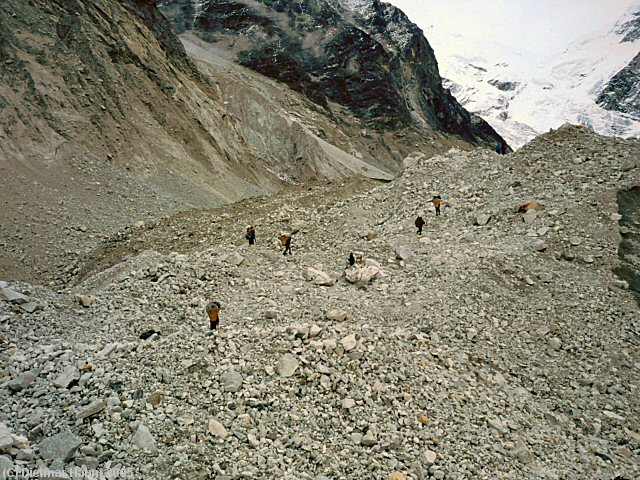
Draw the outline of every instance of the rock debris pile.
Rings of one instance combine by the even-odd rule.
[[[639,184],[640,142],[600,137],[578,127],[564,127],[532,142],[514,155],[499,156],[489,151],[450,151],[438,157],[417,159],[393,182],[354,192],[349,183],[332,189],[318,187],[265,199],[262,207],[251,208],[258,200],[212,212],[196,211],[132,230],[94,255],[121,250],[110,267],[86,277],[74,287],[58,291],[17,282],[2,282],[0,297],[0,466],[106,469],[126,466],[136,479],[228,479],[251,478],[320,479],[636,479],[640,474],[640,314],[629,283],[615,276],[621,237],[616,192]],[[220,335],[210,335],[204,307],[213,298],[222,302]],[[291,255],[284,256],[273,240],[283,231],[295,230]],[[257,245],[247,246],[242,235],[247,224],[257,225]],[[436,218],[430,199],[439,193],[443,198],[442,215]],[[419,213],[426,221],[422,236],[417,235],[413,221]],[[348,253],[356,251],[363,262],[348,268]],[[155,331],[143,341],[141,333]]]

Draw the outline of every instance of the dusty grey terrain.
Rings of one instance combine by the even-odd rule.
[[[640,340],[640,314],[631,286],[613,273],[624,263],[637,266],[637,250],[618,251],[622,236],[635,246],[640,224],[637,211],[619,212],[618,193],[639,185],[640,142],[598,136],[584,129],[567,126],[541,137],[511,156],[456,150],[430,158],[417,154],[407,159],[403,175],[388,184],[375,184],[372,180],[307,186],[213,210],[196,210],[129,228],[77,261],[74,287],[57,290],[11,281],[0,304],[0,397],[0,465],[130,469],[133,478],[158,479],[258,478],[317,479],[637,479],[640,475]],[[204,307],[212,298],[222,301],[221,331],[210,337]],[[274,238],[295,228],[291,255],[283,256]],[[242,235],[247,224],[257,225],[257,245],[248,246]],[[437,193],[444,197],[442,216],[436,217],[430,199]],[[365,263],[347,269],[347,255],[361,251]],[[427,221],[422,237],[417,235],[413,222],[420,212]],[[160,333],[144,341],[138,337],[150,328]]]
[[[56,2],[52,0],[6,0],[0,10],[0,277],[53,285],[86,249],[93,249],[101,239],[139,221],[155,220],[193,207],[215,207],[249,197],[273,193],[287,185],[320,180],[336,180],[353,174],[390,179],[398,170],[404,157],[416,149],[430,154],[454,146],[468,148],[468,142],[439,131],[401,128],[373,131],[339,104],[326,111],[286,86],[226,60],[222,52],[204,51],[197,39],[184,36],[187,51],[152,1]]]

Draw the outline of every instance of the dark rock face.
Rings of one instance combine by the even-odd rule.
[[[605,109],[618,111],[640,119],[640,52],[629,64],[629,65],[616,74],[597,98],[597,103],[601,105]]]
[[[502,91],[514,91],[519,86],[518,82],[505,81],[493,80],[489,80],[488,83],[493,86]]]
[[[409,21],[402,11],[378,0],[302,0],[294,2],[279,0],[159,0],[158,5],[179,34],[190,30],[204,40],[230,53],[237,62],[267,76],[285,83],[295,90],[303,93],[321,107],[330,110],[337,104],[347,108],[377,130],[409,127],[428,128],[458,135],[473,143],[481,142],[492,143],[502,140],[489,125],[468,113],[443,86],[433,51],[420,29]]]
[[[616,32],[621,35],[624,35],[622,42],[633,42],[640,39],[640,11],[635,13],[634,14],[634,18],[631,20],[622,24]]]

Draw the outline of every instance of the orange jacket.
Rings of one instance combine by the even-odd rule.
[[[206,310],[211,322],[215,322],[219,321],[219,320],[218,316],[221,309],[216,305],[212,303],[212,304],[207,305]]]

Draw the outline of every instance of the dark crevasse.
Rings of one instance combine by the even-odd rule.
[[[621,266],[614,270],[617,275],[622,279],[628,282],[630,288],[640,305],[640,184],[628,190],[619,191],[617,195],[617,200],[619,208],[619,212],[622,216],[620,222],[622,237],[623,237],[618,249],[618,254],[621,260]]]

